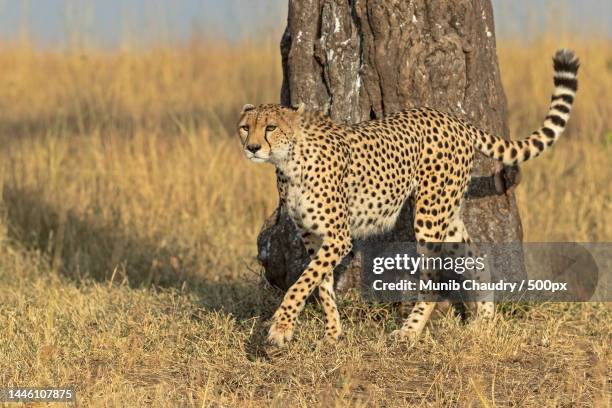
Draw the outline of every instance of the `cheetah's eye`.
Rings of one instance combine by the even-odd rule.
[[[266,132],[271,132],[275,130],[276,130],[277,126],[273,125],[270,125],[266,126]]]
[[[240,129],[241,130],[245,132],[248,132],[249,130],[249,126],[245,125],[243,126],[241,126]]]

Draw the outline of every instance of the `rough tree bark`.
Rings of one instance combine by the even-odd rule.
[[[304,101],[308,108],[327,112],[336,122],[351,123],[381,117],[404,108],[430,106],[463,118],[495,135],[508,138],[509,134],[506,118],[506,103],[497,62],[492,6],[490,0],[290,0],[287,26],[281,41],[281,48],[284,77],[281,93],[281,103],[292,106]],[[509,187],[519,179],[516,169],[502,169],[492,160],[478,156],[469,192],[462,212],[469,232],[475,242],[522,242],[521,224],[513,193]],[[276,286],[287,289],[300,275],[307,261],[307,257],[291,221],[278,210],[264,225],[258,239],[259,258],[265,269],[266,279]],[[407,202],[394,230],[371,240],[414,241],[411,207]],[[336,270],[339,291],[357,286],[360,267],[358,258],[345,260]],[[505,267],[522,270],[522,258],[514,256]],[[357,253],[363,242],[356,244]]]

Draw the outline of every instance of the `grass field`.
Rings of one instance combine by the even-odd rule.
[[[262,351],[267,321],[282,294],[261,285],[255,243],[260,224],[276,205],[273,169],[246,162],[231,129],[242,104],[277,101],[281,82],[280,62],[275,41],[267,45],[217,45],[196,42],[181,48],[158,48],[147,51],[81,52],[42,51],[30,46],[0,45],[0,305],[0,385],[43,386],[74,385],[80,406],[305,406],[317,403],[321,406],[610,406],[610,335],[612,310],[608,304],[548,304],[507,307],[492,326],[483,323],[463,325],[450,315],[439,316],[418,345],[394,344],[386,336],[398,324],[396,311],[386,306],[370,306],[351,296],[340,300],[346,337],[337,348],[314,345],[322,335],[321,313],[315,305],[308,305],[297,330],[297,338],[283,355],[269,360]],[[603,39],[562,44],[575,48],[581,58],[580,89],[568,130],[550,154],[524,166],[523,180],[517,191],[527,241],[612,241],[612,173],[612,43]],[[552,86],[550,58],[559,43],[542,40],[527,46],[503,41],[499,46],[500,65],[508,101],[512,136],[523,137],[538,125],[545,114]]]

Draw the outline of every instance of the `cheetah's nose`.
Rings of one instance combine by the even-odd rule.
[[[261,148],[261,145],[259,144],[250,144],[246,146],[246,148],[247,150],[254,154],[255,153]]]

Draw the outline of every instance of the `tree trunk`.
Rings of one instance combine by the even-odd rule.
[[[509,138],[506,116],[506,101],[501,82],[496,53],[492,6],[490,0],[289,0],[288,22],[281,44],[284,78],[281,93],[281,103],[292,106],[304,101],[307,108],[326,112],[337,122],[352,123],[381,117],[405,108],[429,106],[465,119],[477,126],[503,138]],[[473,176],[463,209],[465,223],[474,242],[521,242],[522,228],[513,193],[508,187],[518,180],[516,169],[501,169],[497,163],[479,154],[474,167]],[[286,289],[298,278],[307,262],[307,257],[291,221],[277,211],[265,224],[258,239],[259,258],[264,266],[266,278],[273,284]],[[394,230],[367,241],[414,241],[411,207],[407,202]],[[339,291],[358,286],[360,267],[358,258],[345,260],[336,270]],[[504,268],[523,271],[522,259],[513,257]],[[357,253],[363,243],[356,242]]]

